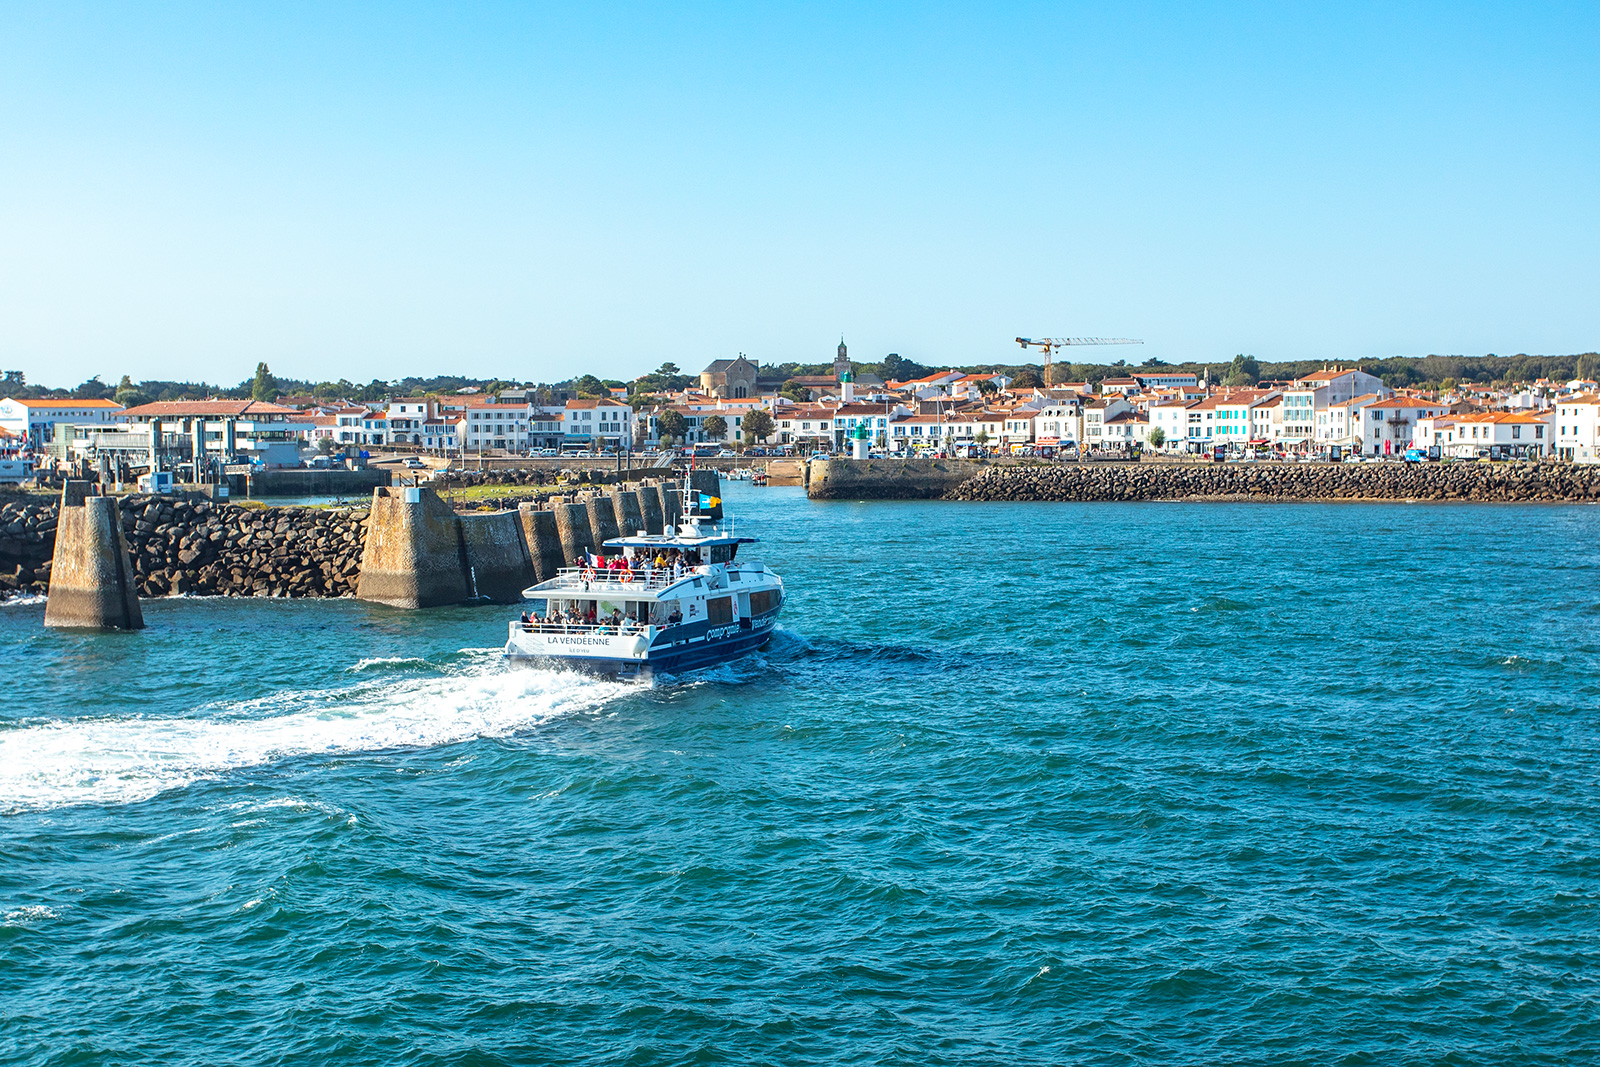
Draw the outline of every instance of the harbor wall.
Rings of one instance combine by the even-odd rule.
[[[470,596],[466,545],[458,517],[433,491],[419,488],[375,489],[356,592],[357,598],[402,608],[423,608],[465,602]]]
[[[984,462],[954,459],[905,459],[887,458],[858,460],[837,458],[812,460],[805,472],[808,497],[817,500],[939,499],[988,467]]]
[[[343,596],[353,591],[365,530],[366,510],[250,507],[177,497],[136,494],[119,498],[119,526],[128,545],[135,589],[146,599],[177,593],[201,595],[309,597]],[[0,505],[0,596],[47,593],[58,526],[58,504],[32,500],[8,501]]]
[[[60,500],[48,589],[49,597],[44,620],[46,627],[137,630],[144,626],[127,543],[121,525],[118,501],[111,497],[88,495],[92,487],[89,482],[67,480]]]
[[[515,604],[521,600],[521,591],[537,581],[536,566],[517,511],[504,511],[492,514],[457,516],[465,553],[469,591],[474,599],[483,599],[502,604]]]
[[[364,497],[375,488],[391,485],[391,474],[387,469],[373,468],[348,469],[334,468],[320,470],[296,468],[266,470],[248,475],[233,475],[229,477],[230,495],[260,497],[281,496]]]
[[[1270,501],[1393,500],[1472,502],[1600,502],[1600,466],[1529,462],[1381,463],[1267,463],[1107,463],[993,468],[980,472],[944,494],[946,499],[973,501],[1138,501],[1167,500]]]
[[[542,582],[555,577],[564,563],[562,543],[554,512],[535,508],[530,505],[522,505],[517,509],[538,582]]]

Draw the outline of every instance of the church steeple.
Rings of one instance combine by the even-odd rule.
[[[841,339],[837,349],[837,354],[833,369],[836,379],[842,380],[843,376],[851,372],[851,364],[847,354],[847,347],[841,334]]]

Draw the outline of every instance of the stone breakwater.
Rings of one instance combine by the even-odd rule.
[[[944,499],[974,501],[1064,501],[1241,500],[1262,501],[1401,500],[1479,502],[1600,502],[1600,465],[1468,462],[1416,464],[1104,464],[994,468],[975,475],[944,494]]]
[[[133,495],[121,499],[122,525],[129,544],[137,591],[145,598],[177,594],[298,597],[335,597],[353,594],[358,578],[368,510],[337,512],[295,507],[252,508],[201,501]],[[46,593],[55,543],[57,504],[13,501],[0,506],[0,597]]]

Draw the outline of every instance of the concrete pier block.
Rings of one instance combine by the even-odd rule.
[[[69,480],[64,485],[58,516],[44,623],[47,627],[136,630],[144,627],[128,546],[122,528],[119,505],[115,498],[89,495],[91,483]]]
[[[596,492],[586,502],[591,528],[598,551],[602,551],[604,542],[620,535],[612,497]]]
[[[588,509],[582,502],[557,506],[554,511],[564,561],[569,564],[594,549],[595,541],[590,525]]]
[[[661,534],[663,527],[663,512],[659,487],[653,481],[643,485],[637,490],[645,532],[652,534]]]
[[[613,489],[612,498],[613,508],[615,512],[619,536],[632,537],[644,531],[644,523],[638,491],[618,489]]]
[[[535,565],[524,537],[518,511],[505,511],[492,514],[457,516],[469,593],[475,598],[506,604],[515,604],[521,600],[521,592],[536,581]]]
[[[523,504],[518,508],[524,536],[535,568],[536,579],[541,582],[554,578],[565,563],[561,538],[557,527],[554,511],[540,510],[529,504]]]
[[[667,530],[675,530],[677,525],[682,522],[682,513],[683,503],[681,490],[662,487],[661,491],[664,526]]]
[[[385,488],[375,488],[357,588],[357,598],[397,607],[419,608],[461,603],[470,598],[465,546],[456,516],[431,487]]]

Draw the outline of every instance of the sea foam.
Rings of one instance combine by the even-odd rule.
[[[0,731],[0,813],[78,805],[132,803],[237,769],[303,755],[350,754],[431,747],[482,737],[504,736],[561,716],[597,707],[634,688],[563,673],[532,670],[507,671],[495,665],[471,672],[402,679],[377,679],[342,688],[281,693],[265,699],[208,705],[196,718],[124,717],[73,720]]]

